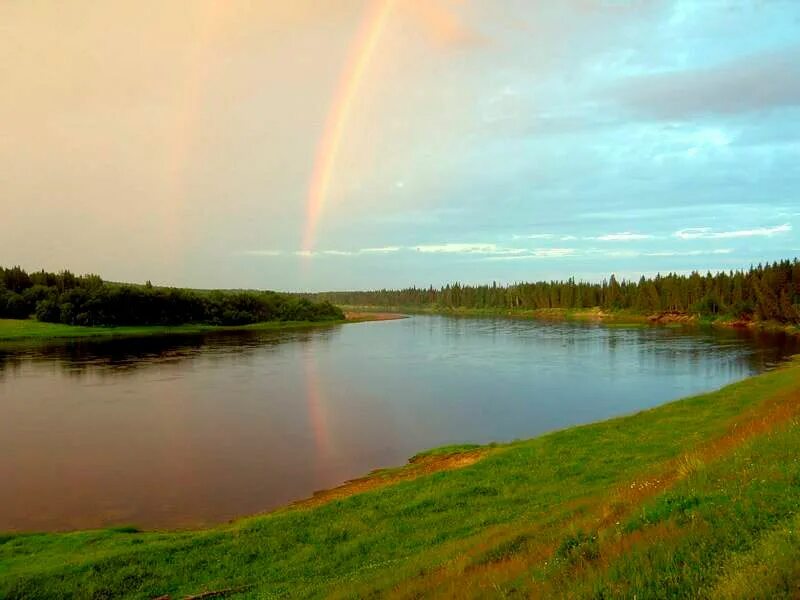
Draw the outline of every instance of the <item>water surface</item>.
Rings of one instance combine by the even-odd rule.
[[[276,507],[383,466],[399,465],[419,450],[450,443],[502,441],[530,437],[554,429],[627,413],[723,385],[770,368],[799,350],[797,338],[780,334],[659,328],[605,328],[597,325],[419,316],[404,320],[355,324],[309,331],[218,334],[185,337],[73,342],[0,348],[0,530],[50,530],[133,524],[148,528],[185,527],[214,523]]]

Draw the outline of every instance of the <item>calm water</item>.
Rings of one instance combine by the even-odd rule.
[[[397,465],[419,450],[450,443],[502,441],[534,436],[545,431],[630,412],[703,390],[710,390],[771,367],[799,349],[796,338],[740,332],[684,331],[662,328],[620,328],[507,320],[418,317],[397,321],[366,323],[308,332],[219,335],[165,339],[67,343],[0,349],[0,530],[70,529],[133,523],[145,527],[182,527],[217,522],[273,508],[382,466]]]

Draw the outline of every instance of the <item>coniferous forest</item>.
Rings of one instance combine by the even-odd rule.
[[[309,295],[309,298],[345,305],[413,307],[519,310],[602,308],[606,310],[629,310],[650,314],[669,311],[713,317],[724,316],[737,319],[797,323],[800,319],[800,261],[796,259],[751,267],[750,269],[715,273],[668,274],[636,280],[618,280],[614,275],[600,283],[581,282],[571,278],[561,281],[518,283],[505,286],[449,284],[437,289],[433,287],[359,292],[333,292]]]
[[[68,271],[50,273],[43,271],[28,273],[19,267],[0,268],[0,318],[26,319],[32,316],[44,322],[89,326],[210,324],[215,325],[240,325],[268,321],[318,321],[344,319],[342,311],[326,301],[313,302],[308,299],[266,291],[200,291],[177,288],[154,287],[149,282],[144,285],[117,284],[105,282],[97,275],[77,276]]]

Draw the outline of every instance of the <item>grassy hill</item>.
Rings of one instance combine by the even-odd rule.
[[[671,597],[752,598],[798,597],[800,574],[800,361],[708,394],[685,399],[630,416],[568,429],[514,444],[440,449],[418,456],[403,468],[381,471],[288,508],[207,530],[179,532],[140,532],[133,528],[60,534],[7,535],[0,537],[0,598],[178,597],[218,591],[232,598],[310,597],[527,595],[537,597]]]

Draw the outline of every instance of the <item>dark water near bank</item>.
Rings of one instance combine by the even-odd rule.
[[[605,328],[591,325],[551,324],[495,319],[460,319],[421,316],[399,321],[366,323],[304,332],[262,333],[0,347],[0,530],[70,529],[133,523],[146,528],[190,526],[216,522],[273,508],[382,466],[397,465],[419,450],[450,443],[500,441],[533,436],[552,429],[626,413],[722,385],[769,368],[799,350],[797,339],[781,334],[653,328]]]

